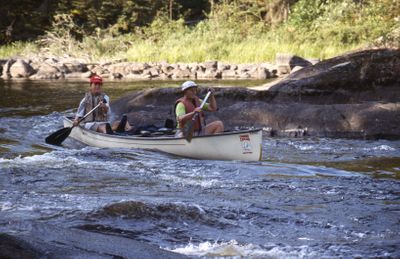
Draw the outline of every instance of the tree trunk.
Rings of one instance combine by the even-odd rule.
[[[287,21],[290,11],[290,7],[298,1],[299,0],[277,0],[270,2],[268,5],[267,14],[265,18],[266,21],[272,25]]]

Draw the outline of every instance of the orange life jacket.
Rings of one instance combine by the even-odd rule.
[[[176,110],[176,106],[180,103],[183,103],[185,107],[186,114],[189,113],[193,112],[196,107],[200,107],[201,103],[199,98],[197,97],[196,97],[192,100],[190,100],[184,97],[182,97],[175,102],[175,107],[174,111]],[[194,131],[201,131],[202,127],[202,122],[204,122],[204,113],[202,112],[201,111],[200,116],[198,116],[194,124]],[[185,127],[186,122],[180,121],[179,122],[179,128],[181,129]]]

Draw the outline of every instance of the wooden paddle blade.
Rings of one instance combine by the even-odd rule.
[[[53,133],[47,137],[46,136],[45,142],[49,144],[56,145],[61,145],[62,142],[68,137],[72,130],[72,127],[65,127],[67,128],[63,128]]]
[[[194,127],[194,121],[191,120],[187,122],[184,129],[183,130],[183,134],[185,139],[190,143],[193,137]]]

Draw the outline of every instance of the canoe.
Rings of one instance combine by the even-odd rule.
[[[197,136],[193,137],[192,141],[189,143],[183,138],[177,138],[173,136],[151,136],[147,137],[132,135],[112,135],[100,133],[80,127],[73,127],[70,137],[87,145],[91,146],[109,148],[127,148],[153,150],[159,151],[179,156],[197,159],[216,160],[232,160],[255,161],[260,161],[262,154],[262,130],[260,129],[235,131],[222,133],[213,135]],[[64,118],[64,127],[72,127],[72,121],[68,118]]]

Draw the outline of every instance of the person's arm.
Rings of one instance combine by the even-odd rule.
[[[78,109],[77,114],[76,112],[75,118],[73,122],[73,125],[75,126],[79,125],[78,124],[79,119],[83,117],[85,112],[85,103],[84,105],[85,98],[83,98],[80,103]]]

